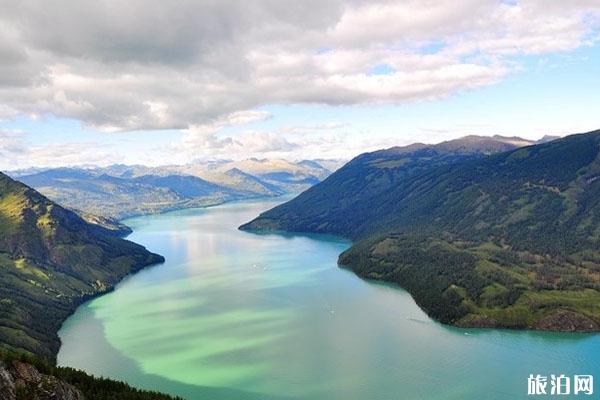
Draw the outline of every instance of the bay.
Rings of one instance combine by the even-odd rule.
[[[238,231],[236,227],[277,204],[274,200],[225,204],[212,208],[188,210],[134,218],[125,222],[135,230],[129,238],[166,257],[166,262],[126,278],[114,291],[84,304],[64,324],[59,334],[63,344],[58,355],[58,365],[71,366],[98,375],[126,381],[137,387],[161,391],[191,399],[349,399],[366,400],[387,399],[526,399],[528,374],[600,374],[600,335],[494,330],[460,329],[444,326],[429,319],[406,292],[398,288],[365,281],[337,266],[337,256],[351,244],[340,238],[315,235],[259,234]]]

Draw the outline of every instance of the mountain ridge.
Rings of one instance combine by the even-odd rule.
[[[163,262],[164,258],[147,250],[142,246],[120,238],[113,229],[97,224],[91,224],[75,213],[51,201],[33,189],[0,173],[0,304],[0,341],[3,347],[20,350],[53,360],[61,343],[56,333],[64,320],[85,300],[110,290],[125,276],[147,266]]]
[[[57,202],[71,209],[116,220],[139,215],[169,211],[179,209],[216,205],[225,202],[266,196],[270,197],[299,192],[325,178],[332,172],[315,161],[293,162],[275,159],[250,159],[239,161],[222,161],[153,167],[117,164],[105,167],[82,168],[72,167],[11,171],[12,175]],[[321,162],[334,165],[329,159]]]
[[[344,235],[350,238],[356,238],[357,232],[346,232],[343,227],[335,228],[336,225],[343,225],[346,219],[343,210],[361,202],[366,204],[369,199],[373,199],[393,185],[400,184],[407,176],[417,174],[432,167],[446,165],[487,154],[518,148],[520,146],[505,141],[483,136],[470,136],[432,145],[417,143],[406,146],[396,147],[360,154],[317,186],[310,188],[294,199],[269,211],[268,216],[276,216],[287,207],[287,211],[294,212],[287,206],[294,203],[313,202],[315,214],[331,212],[317,206],[326,203],[328,195],[334,196],[335,186],[347,191],[338,204],[332,205],[332,210],[340,210],[341,214],[335,218],[327,221],[327,225],[312,226],[308,227],[310,232],[334,233]],[[297,230],[293,223],[294,217],[283,219],[284,225],[270,227],[276,230]],[[319,197],[324,187],[330,187],[330,193],[324,198]],[[348,186],[352,180],[362,180],[366,185]],[[241,226],[252,229],[251,223]],[[268,223],[268,217],[264,217],[261,222]],[[260,217],[254,221],[261,221]]]
[[[478,326],[576,331],[596,331],[600,329],[600,311],[595,305],[600,303],[600,254],[600,204],[597,199],[600,192],[599,130],[542,143],[486,154],[478,149],[478,154],[462,155],[462,143],[440,145],[363,154],[355,158],[323,182],[304,192],[296,198],[262,214],[240,228],[247,230],[277,230],[336,234],[353,239],[355,244],[340,256],[340,263],[365,278],[393,282],[407,289],[423,309],[442,322],[462,326]]]

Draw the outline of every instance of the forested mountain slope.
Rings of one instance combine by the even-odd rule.
[[[58,351],[60,343],[56,333],[65,318],[84,300],[110,289],[124,276],[145,266],[164,261],[163,257],[149,252],[144,247],[117,237],[113,230],[87,222],[76,214],[54,203],[34,190],[0,172],[0,347],[23,350],[52,360]]]
[[[333,233],[353,238],[357,238],[364,235],[381,221],[387,221],[388,215],[397,198],[394,190],[410,189],[408,181],[438,167],[444,167],[454,163],[516,148],[533,143],[519,138],[467,136],[463,138],[434,145],[416,144],[363,154],[352,160],[321,183],[307,190],[292,200],[268,211],[244,227],[250,229],[267,229],[292,231]]]
[[[340,257],[340,262],[364,277],[394,282],[408,289],[420,305],[434,317],[444,322],[468,326],[494,326],[577,331],[598,330],[600,323],[600,130],[540,144],[489,155],[487,151],[457,151],[452,142],[441,145],[394,149],[359,156],[322,183],[310,189],[288,203],[262,214],[242,229],[267,229],[332,233],[350,237],[358,242]]]

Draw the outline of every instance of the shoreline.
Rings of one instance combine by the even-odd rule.
[[[418,306],[431,320],[443,326],[460,329],[495,330],[504,330],[516,332],[545,332],[574,335],[587,335],[585,336],[600,334],[600,327],[596,329],[560,329],[544,328],[533,326],[520,327],[500,324],[483,314],[469,314],[468,322],[461,319],[456,321],[446,322],[441,321],[430,313],[415,296],[412,292],[398,283],[384,279],[372,278],[362,275],[349,265],[344,264],[341,260],[343,254],[353,249],[354,245],[358,243],[346,237],[339,235],[325,233],[298,231],[288,231],[281,229],[263,229],[250,227],[254,219],[239,226],[239,230],[259,235],[264,234],[293,235],[319,235],[336,237],[350,242],[351,246],[346,251],[339,254],[337,262],[338,267],[351,272],[360,279],[370,283],[375,283],[388,285],[396,290],[399,289],[408,293]],[[568,323],[569,314],[574,314],[576,312],[567,308],[556,310],[556,318],[567,318]],[[549,317],[553,316],[548,314]]]
[[[590,335],[558,335],[553,332],[531,332],[519,330],[484,329],[478,330],[462,329],[446,324],[441,324],[427,316],[415,302],[413,297],[406,291],[385,281],[372,281],[361,277],[343,268],[338,268],[336,261],[339,255],[346,246],[335,246],[327,255],[326,261],[318,258],[319,263],[312,266],[321,271],[321,262],[327,263],[327,268],[323,270],[318,286],[307,292],[305,283],[301,282],[295,287],[300,290],[294,290],[295,295],[289,298],[301,301],[302,297],[309,303],[315,303],[300,321],[310,321],[321,315],[324,324],[319,324],[319,332],[333,332],[327,326],[346,327],[353,326],[355,311],[360,310],[366,321],[382,323],[373,324],[373,328],[380,327],[387,327],[386,334],[395,337],[399,334],[417,342],[413,345],[406,341],[407,348],[393,353],[400,354],[406,351],[410,352],[418,344],[427,347],[427,341],[437,337],[467,348],[474,345],[483,345],[482,349],[497,348],[499,340],[503,343],[514,340],[521,344],[529,341],[544,342],[539,348],[549,348],[554,340],[562,340],[569,346],[576,346],[580,343],[585,343],[582,339],[589,340]],[[59,354],[60,365],[73,365],[103,376],[115,370],[114,378],[144,385],[138,387],[166,389],[158,384],[154,387],[150,378],[137,371],[127,369],[119,370],[120,360],[111,354],[107,348],[100,345],[94,346],[102,336],[87,335],[85,332],[97,332],[102,335],[103,329],[112,334],[106,336],[120,353],[140,362],[150,362],[156,356],[146,353],[157,339],[152,332],[153,324],[146,323],[160,321],[160,315],[147,321],[129,317],[145,314],[145,308],[154,308],[147,300],[158,297],[151,288],[160,287],[172,278],[177,282],[182,282],[185,274],[179,274],[176,269],[166,268],[158,268],[143,273],[126,282],[121,288],[121,294],[109,295],[114,299],[106,302],[100,301],[92,307],[83,310],[81,317],[77,316],[68,324],[63,339],[65,343],[64,353]],[[286,239],[274,236],[268,237],[249,235],[242,232],[235,234],[236,226],[242,223],[249,215],[259,211],[262,206],[254,205],[249,207],[231,204],[214,210],[176,213],[167,218],[157,217],[141,218],[135,225],[136,236],[140,243],[154,243],[156,248],[166,254],[176,255],[162,245],[164,239],[172,235],[171,231],[180,227],[185,230],[191,227],[208,235],[213,235],[223,231],[240,239],[241,244],[248,244],[251,239],[258,247],[263,242],[271,242],[266,246],[272,249],[277,256],[271,263],[265,261],[269,271],[276,271],[273,261],[291,260],[294,270],[302,274],[302,265],[311,265],[313,258],[310,251],[301,253],[301,249],[306,249],[303,239],[299,238],[300,247],[292,246],[286,251],[285,247]],[[143,347],[137,348],[146,354],[130,353],[128,345],[118,341],[118,338],[129,337],[138,329],[138,322],[142,333],[148,331],[151,337],[147,342],[144,338]],[[193,275],[199,279],[198,283],[190,285],[201,298],[207,296],[216,300],[217,293],[228,293],[217,287],[214,291],[206,292],[200,281],[206,275],[200,275],[198,268]],[[138,308],[140,300],[145,299],[146,307],[142,310],[135,309],[119,311],[125,304],[129,304],[126,298],[138,299],[129,305]],[[169,366],[158,366],[155,370],[149,372],[159,374],[165,372],[166,376],[177,377],[177,370],[169,370]],[[109,327],[99,321],[90,323],[97,317],[120,320],[117,331],[115,325]],[[182,242],[193,246],[201,237],[188,236],[179,238]],[[162,300],[170,300],[173,293],[180,293],[175,286],[165,292],[165,297],[161,296]],[[378,337],[363,324],[365,331],[359,332],[358,337]],[[246,259],[249,268],[253,261],[244,257],[240,258],[236,256],[231,262],[243,263]],[[235,272],[241,280],[248,270],[240,266]],[[197,337],[196,343],[212,343],[201,336],[195,334],[190,336]],[[204,368],[195,372],[199,377],[197,382],[204,382]],[[191,342],[180,349],[184,358],[187,353],[186,348],[193,350]],[[347,300],[361,302],[361,309],[348,304]],[[247,257],[251,257],[254,247],[245,246]],[[166,267],[172,262],[181,263],[173,257],[169,255]],[[201,261],[192,256],[188,261],[201,265]],[[178,383],[169,393],[177,394],[180,387]],[[186,326],[190,326],[190,332],[198,332],[191,327],[193,322],[189,320]],[[182,248],[179,242],[174,244],[173,251]],[[263,382],[264,376],[258,374],[256,382]],[[184,297],[189,298],[193,296],[194,291],[190,290]],[[219,328],[214,326],[215,336],[220,337]],[[223,248],[217,247],[214,254],[221,254]],[[418,318],[417,325],[410,321],[411,317]],[[141,335],[131,345],[140,346],[136,341],[146,335]],[[180,304],[182,309],[188,309],[190,304]],[[199,311],[192,311],[188,317],[192,318]],[[464,359],[469,362],[476,359],[469,356]],[[392,365],[401,365],[401,361],[392,361]],[[200,221],[210,221],[209,225],[203,225]],[[137,298],[136,293],[145,293],[142,297]],[[156,235],[164,229],[166,235]],[[383,290],[377,286],[386,286],[390,288]],[[300,235],[315,236],[311,232]],[[279,300],[275,299],[274,305],[279,306]],[[228,246],[238,242],[227,241]],[[220,268],[224,271],[231,271],[231,268]],[[320,295],[328,292],[332,297]],[[153,286],[145,286],[143,282],[147,282]],[[230,307],[219,311],[231,311]],[[188,398],[203,398],[200,396],[192,396]],[[183,236],[175,231],[176,237]],[[365,296],[366,302],[362,301],[361,296]],[[235,301],[231,302],[237,306],[241,306]],[[281,293],[275,293],[276,297],[280,297]],[[391,343],[396,343],[396,339],[391,339]],[[189,224],[182,221],[195,221]],[[208,275],[213,272],[209,268]],[[331,288],[331,292],[323,291]],[[395,303],[402,307],[394,307]],[[402,327],[399,331],[394,327]],[[236,280],[228,279],[229,283]],[[194,367],[183,363],[189,368]],[[299,259],[300,263],[292,261]],[[128,288],[134,290],[129,293]],[[302,353],[302,346],[298,351]],[[96,358],[96,355],[105,358]],[[236,289],[237,285],[230,288]]]
[[[94,294],[88,294],[78,298],[78,301],[73,302],[74,307],[67,316],[63,319],[59,328],[55,333],[58,337],[58,333],[62,328],[66,320],[72,316],[76,312],[79,307],[104,295],[111,293],[125,280],[143,270],[164,264],[166,262],[166,258],[160,254],[157,254],[163,259],[162,261],[146,265],[136,269],[132,270],[127,274],[122,277],[116,282],[102,291]],[[255,198],[242,199],[222,202],[218,204],[213,204],[205,206],[187,207],[163,211],[165,212],[142,214],[128,217],[118,221],[128,226],[125,222],[126,220],[153,215],[160,215],[195,209],[201,210],[203,209],[216,207],[228,204],[241,203],[249,201],[264,199],[277,199],[286,196],[286,195],[272,197],[268,196],[263,196]],[[56,358],[62,346],[62,342],[59,336],[60,346],[53,356],[54,363],[56,363]],[[131,232],[121,238],[128,241],[127,237],[134,233],[133,228]],[[136,242],[130,241],[144,247],[148,251],[152,252],[143,245]]]
[[[62,346],[62,341],[58,333],[62,328],[66,320],[73,316],[77,309],[87,303],[92,301],[97,298],[106,294],[113,292],[120,283],[127,278],[134,275],[143,270],[156,266],[164,264],[166,260],[164,256],[157,254],[158,256],[162,258],[162,261],[151,263],[132,270],[128,273],[119,279],[114,284],[107,286],[105,290],[92,294],[86,294],[78,298],[73,302],[73,306],[68,315],[61,321],[59,329],[54,333],[58,338],[59,344],[58,350],[53,355],[52,361],[56,366],[57,356]]]
[[[271,199],[275,201],[279,199],[290,199],[298,195],[300,193],[287,193],[281,195],[273,196],[259,195],[255,197],[242,198],[240,199],[226,200],[205,205],[200,205],[180,206],[169,208],[163,210],[151,212],[145,212],[130,214],[123,216],[113,217],[116,221],[129,227],[126,222],[128,220],[147,216],[158,215],[162,215],[186,210],[205,209],[217,207],[230,204],[242,203],[263,200],[267,201]],[[125,238],[133,233],[132,231],[122,238]]]
[[[583,335],[588,336],[600,334],[600,328],[596,329],[555,329],[532,326],[520,327],[500,324],[492,318],[482,314],[475,314],[471,313],[456,321],[444,322],[434,316],[422,303],[412,292],[398,283],[388,280],[368,277],[360,274],[351,266],[342,263],[341,259],[343,252],[338,257],[338,266],[343,269],[350,271],[359,278],[367,282],[373,283],[384,284],[397,290],[399,289],[409,294],[416,304],[432,321],[446,327],[461,329],[494,330],[498,331],[503,330],[518,332],[545,332],[572,335]],[[555,314],[548,313],[547,317],[557,316],[558,317],[564,317],[568,314],[573,314],[580,315],[574,311],[566,308],[556,310]]]
[[[382,285],[396,290],[400,290],[408,294],[418,307],[426,314],[430,321],[443,327],[464,330],[475,330],[483,332],[488,331],[495,331],[499,332],[503,331],[512,332],[535,333],[548,333],[565,335],[570,336],[577,336],[588,337],[600,334],[600,330],[588,331],[566,331],[547,329],[541,329],[533,327],[528,327],[522,328],[498,325],[493,326],[473,325],[450,323],[444,323],[430,314],[417,300],[411,292],[400,285],[390,281],[379,279],[364,277],[357,273],[349,266],[338,263],[338,267],[347,271],[351,272],[360,279],[371,284]]]

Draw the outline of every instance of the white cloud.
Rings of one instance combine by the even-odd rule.
[[[21,138],[21,133],[17,131],[0,130],[0,158],[5,160],[10,158],[14,154],[21,154],[26,152],[26,147],[24,142]]]
[[[0,0],[3,11],[0,20],[0,118],[20,113],[31,115],[51,114],[75,119],[104,131],[124,131],[148,129],[184,129],[190,132],[217,129],[249,115],[248,111],[266,104],[314,103],[336,105],[380,103],[398,103],[441,98],[455,93],[492,84],[518,69],[512,57],[521,54],[544,54],[569,50],[589,44],[598,25],[600,6],[598,1],[523,0],[515,6],[492,0],[394,1],[325,0],[287,1],[185,1],[173,2],[132,0],[127,2],[62,0],[57,2]],[[208,133],[197,133],[198,139],[217,147],[231,145]],[[392,72],[383,76],[368,73],[381,63],[389,66]]]
[[[380,138],[371,138],[354,132],[349,125],[333,122],[316,125],[285,126],[273,131],[247,129],[229,133],[224,132],[225,128],[232,126],[227,124],[220,125],[216,124],[207,125],[199,129],[188,130],[182,141],[172,143],[170,150],[171,155],[169,159],[182,163],[198,160],[229,159],[241,160],[252,157],[263,158],[306,159],[323,158],[346,159],[350,156],[384,147],[390,147],[397,144],[397,138],[388,137]]]
[[[0,130],[0,170],[11,170],[35,167],[58,167],[68,165],[108,165],[119,161],[122,157],[113,149],[106,148],[98,143],[86,142],[64,143],[51,143],[43,145],[33,145],[26,140],[29,134],[15,130]]]

